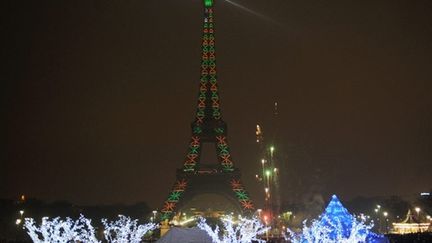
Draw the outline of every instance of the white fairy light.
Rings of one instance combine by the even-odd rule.
[[[138,220],[132,220],[128,217],[119,214],[119,219],[115,221],[110,222],[105,219],[101,219],[104,226],[104,235],[106,240],[111,243],[138,243],[142,241],[142,239],[146,233],[156,228],[156,224],[149,223],[142,225],[138,225]]]
[[[197,227],[207,232],[207,233],[212,239],[213,243],[249,243],[253,241],[258,242],[266,242],[256,237],[263,234],[269,229],[263,225],[260,220],[255,217],[250,219],[244,218],[239,219],[236,226],[234,226],[234,222],[231,217],[226,217],[228,218],[222,219],[223,227],[223,234],[220,238],[219,232],[221,231],[217,225],[214,230],[206,223],[205,219],[201,218],[198,223]]]
[[[61,243],[74,242],[78,242],[99,243],[95,236],[95,230],[91,224],[91,220],[86,218],[82,215],[80,215],[79,219],[75,221],[70,218],[66,218],[66,220],[63,220],[58,217],[51,219],[47,217],[42,218],[42,224],[38,227],[35,222],[33,218],[26,218],[25,221],[24,226],[27,230],[27,232],[31,238],[35,243],[49,243],[56,242]]]
[[[318,219],[311,222],[310,226],[307,225],[306,221],[303,222],[303,228],[301,233],[297,234],[288,229],[289,237],[286,237],[291,243],[350,243],[373,242],[388,242],[386,238],[370,231],[374,224],[366,224],[366,218],[364,217],[359,221],[346,210],[336,196],[333,196],[331,201],[325,210],[324,214]]]

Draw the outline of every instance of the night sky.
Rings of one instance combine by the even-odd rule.
[[[216,28],[218,71],[223,118],[228,124],[228,134],[234,161],[241,170],[246,186],[258,202],[259,189],[254,177],[259,167],[255,139],[255,125],[262,124],[264,132],[276,129],[272,117],[274,101],[280,105],[276,149],[293,184],[281,186],[286,194],[307,194],[317,189],[324,197],[334,192],[344,200],[358,196],[412,195],[432,188],[432,0],[333,1],[293,0],[235,0],[262,15],[254,15],[221,0],[216,0]],[[147,202],[153,207],[160,207],[174,182],[176,169],[182,166],[190,136],[190,124],[194,117],[199,80],[202,9],[201,0],[115,0],[43,1],[2,1],[0,8],[2,40],[2,134],[3,141],[0,172],[0,198],[15,198],[21,194],[46,200],[67,200],[80,204],[97,204]]]

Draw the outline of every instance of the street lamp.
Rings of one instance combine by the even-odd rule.
[[[21,216],[22,217],[24,213],[24,210],[20,210],[19,212]]]
[[[388,217],[387,219],[388,213],[387,212],[383,212],[384,218],[385,216],[385,221],[386,229],[385,230],[387,234],[388,232]]]
[[[421,210],[420,207],[415,207],[415,210],[417,214],[417,218],[419,218],[419,214]]]
[[[261,215],[262,209],[257,209],[259,219],[260,217],[261,219]]]
[[[156,218],[157,211],[155,210],[152,211],[153,217],[155,220]]]

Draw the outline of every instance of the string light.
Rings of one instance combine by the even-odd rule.
[[[348,243],[369,242],[378,242],[385,241],[385,237],[374,233],[370,231],[374,224],[366,224],[364,220],[358,222],[343,206],[337,197],[333,195],[332,199],[322,215],[321,215],[319,219],[313,220],[309,227],[305,221],[304,223],[302,233],[298,234],[288,229],[289,236],[285,238],[294,243],[311,243],[315,242],[336,243],[344,242]]]
[[[228,144],[225,123],[221,121],[220,101],[218,89],[216,65],[215,31],[213,6],[214,0],[203,0],[204,6],[204,10],[202,43],[201,70],[198,99],[195,120],[192,125],[192,135],[183,168],[183,172],[190,173],[197,173],[199,167],[203,133],[205,132],[204,136],[214,136],[216,147],[217,156],[223,172],[232,172],[235,170]],[[180,188],[177,186],[180,181],[177,181],[167,199],[161,211],[161,219],[166,220],[172,217],[179,201],[187,188],[187,180],[185,179],[184,187]],[[246,191],[243,187],[238,179],[236,179],[235,187],[231,181],[232,190],[243,210],[251,211],[254,207]],[[217,121],[218,126],[214,127],[210,132],[208,129],[208,121]],[[260,129],[257,125],[257,134],[260,133]]]
[[[198,223],[197,227],[205,231],[212,239],[213,243],[241,243],[260,242],[264,242],[266,241],[256,238],[260,235],[265,233],[269,229],[264,226],[258,218],[240,218],[236,225],[231,217],[222,218],[223,230],[223,234],[221,234],[218,225],[214,230],[206,223],[205,219],[201,218]]]

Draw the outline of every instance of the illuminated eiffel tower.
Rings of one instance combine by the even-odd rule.
[[[240,171],[234,166],[230,152],[227,139],[227,124],[221,119],[220,101],[218,89],[216,66],[215,41],[214,20],[214,4],[213,0],[203,0],[204,4],[201,69],[198,100],[195,120],[191,123],[192,134],[183,168],[177,170],[177,179],[161,211],[161,219],[163,220],[172,218],[176,212],[181,211],[184,205],[198,195],[205,193],[212,193],[220,195],[227,199],[238,209],[239,213],[244,213],[251,212],[254,208],[253,204],[242,184],[240,178]],[[205,164],[201,163],[202,148],[204,144],[213,144],[215,149],[218,163],[214,164]]]

